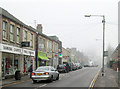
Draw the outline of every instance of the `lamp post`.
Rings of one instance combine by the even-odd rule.
[[[103,55],[102,68],[102,76],[104,76],[104,52],[105,44],[104,46],[105,42],[104,39],[105,41],[105,16],[103,15],[85,15],[85,17],[89,17],[94,16],[99,17],[103,17],[102,24],[103,22]]]

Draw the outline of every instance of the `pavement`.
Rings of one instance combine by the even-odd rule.
[[[115,88],[113,89],[117,88],[115,89],[120,89],[120,85],[118,83],[118,72],[113,70],[113,69],[105,67],[105,73],[103,77],[100,70],[100,72],[97,78],[95,83],[94,88],[100,87],[101,88],[109,88],[107,87],[111,88]]]

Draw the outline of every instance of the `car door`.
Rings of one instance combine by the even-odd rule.
[[[53,76],[54,80],[56,77],[56,75],[54,67],[51,67],[51,72]]]

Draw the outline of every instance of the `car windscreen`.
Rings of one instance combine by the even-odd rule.
[[[64,65],[58,65],[58,68],[64,68]]]
[[[35,70],[38,71],[48,71],[49,69],[49,67],[39,67]]]

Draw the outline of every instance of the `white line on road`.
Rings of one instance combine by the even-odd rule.
[[[47,85],[48,84],[45,84],[38,87],[43,87]]]

